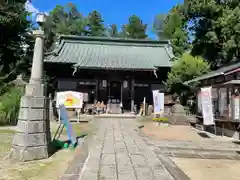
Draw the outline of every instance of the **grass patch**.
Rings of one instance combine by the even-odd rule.
[[[47,180],[45,179],[58,180],[62,176],[65,170],[68,166],[69,164],[68,162],[72,160],[74,156],[74,151],[68,149],[66,150],[62,150],[58,152],[52,157],[48,159],[32,162],[26,163],[20,167],[15,166],[17,167],[11,169],[10,173],[13,175],[15,180]]]
[[[7,134],[11,135],[15,134],[16,131],[12,129],[0,129],[0,134]]]
[[[15,132],[14,130],[6,129],[1,129],[0,132],[0,158],[1,158],[7,155],[7,153],[11,150],[12,144],[12,139]]]
[[[168,123],[169,121],[169,119],[165,117],[160,117],[156,118],[152,118],[153,121],[157,122]]]
[[[67,149],[63,149],[58,151],[48,159],[23,163],[14,162],[14,163],[9,160],[4,159],[0,158],[0,170],[1,178],[8,180],[49,180],[59,180],[69,165],[69,162],[73,159],[75,154],[75,150],[71,148]],[[15,132],[14,130],[8,129],[0,129],[0,157],[3,154],[7,154],[10,150],[12,145],[12,138]],[[73,130],[76,136],[81,135],[85,133],[91,133],[92,127],[87,123],[72,123]],[[51,131],[53,135],[56,132],[58,125],[57,123],[51,123]],[[65,127],[59,140],[66,140],[67,136]]]

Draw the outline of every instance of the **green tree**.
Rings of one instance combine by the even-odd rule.
[[[187,53],[185,53],[179,60],[175,61],[170,72],[168,74],[168,78],[166,83],[167,87],[167,89],[169,92],[176,93],[179,95],[181,95],[183,91],[184,87],[183,83],[186,81],[190,80],[205,73],[209,71],[209,66],[207,62],[205,61],[200,57],[194,57]],[[194,87],[198,84],[192,84],[192,87]]]
[[[51,11],[49,17],[48,15],[47,21],[44,28],[47,38],[45,42],[45,46],[47,50],[51,50],[54,48],[53,44],[56,40],[56,39],[59,34],[70,35],[86,35],[87,33],[86,26],[87,28],[87,19],[79,12],[74,4],[70,3],[69,2],[66,6],[62,6],[58,5]]]
[[[167,15],[160,14],[155,17],[154,25],[153,26],[155,31],[159,38],[160,39],[167,39],[171,40],[172,48],[173,48],[173,52],[176,57],[181,57],[182,54],[190,48],[189,43],[187,25],[187,21],[184,15],[183,6],[181,5],[175,5],[170,11]]]
[[[13,1],[0,1],[0,32],[1,30],[0,37],[0,85],[1,87],[16,78],[19,73],[25,73],[28,69],[27,65],[24,58],[28,55],[29,39],[28,33],[31,27],[31,22],[27,20],[28,13],[25,9],[25,0],[17,0]],[[24,63],[27,66],[23,66]]]
[[[109,32],[109,36],[112,37],[119,37],[118,28],[117,30],[117,25],[116,24],[112,24],[109,29],[108,32]]]
[[[91,36],[106,36],[105,29],[103,22],[104,22],[101,17],[101,14],[95,10],[90,13],[89,12],[88,19],[88,35]]]
[[[192,53],[194,55],[201,55],[207,59],[213,69],[219,66],[227,64],[235,59],[239,59],[240,45],[240,1],[238,0],[225,1],[215,0],[207,0],[203,1],[197,0],[186,0],[184,4],[185,10],[185,16],[189,22],[192,22],[192,29],[191,29],[194,33],[194,37]]]
[[[138,39],[143,39],[147,38],[146,30],[147,28],[147,24],[144,24],[141,19],[137,16],[135,15],[133,15],[129,17],[128,24],[124,25],[124,32],[125,30],[124,35],[125,35],[129,38]]]

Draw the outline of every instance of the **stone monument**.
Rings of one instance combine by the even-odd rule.
[[[17,131],[13,139],[13,142],[11,156],[14,159],[21,161],[28,161],[41,159],[48,158],[49,146],[51,141],[48,106],[49,106],[48,98],[45,97],[43,79],[43,69],[44,47],[44,32],[42,29],[42,25],[45,21],[46,18],[44,13],[39,13],[36,20],[40,27],[39,29],[34,32],[35,38],[36,36],[34,51],[30,80],[28,84],[26,84],[24,96],[21,98],[20,109],[18,119],[17,127]]]
[[[175,106],[174,104],[172,108],[172,113],[171,120],[170,120],[172,124],[179,125],[189,125],[189,121],[186,116],[186,112],[184,108],[185,107],[181,105],[180,102],[179,98],[177,98]]]

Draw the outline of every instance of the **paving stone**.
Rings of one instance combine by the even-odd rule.
[[[125,145],[124,141],[118,141],[120,142],[115,142],[115,148],[117,149],[120,148],[118,149],[122,148],[126,149],[126,145]]]
[[[118,176],[118,180],[137,180],[137,179],[133,171],[129,171],[127,172],[119,172]]]
[[[100,177],[107,177],[115,179],[117,178],[117,172],[116,165],[112,165],[106,166],[104,165],[100,167]]]
[[[143,156],[139,155],[130,155],[130,157],[132,161],[134,166],[138,167],[147,166],[146,162]]]
[[[88,161],[87,160],[86,168],[90,169],[92,172],[98,172],[99,168],[100,157],[99,159],[95,159],[90,157]]]
[[[78,180],[79,179],[79,175],[65,175],[59,180]]]
[[[98,180],[98,173],[88,172],[90,171],[84,171],[82,175],[79,180]]]
[[[118,168],[123,168],[127,166],[132,166],[130,167],[134,166],[132,165],[130,160],[129,157],[125,156],[121,156],[119,157],[118,155],[117,160],[117,164]]]
[[[157,160],[157,156],[156,159],[150,160],[152,159],[147,159],[147,161],[149,165],[152,169],[153,171],[157,170],[155,171],[160,170],[160,171],[164,170],[164,168],[163,164],[159,161]]]
[[[171,175],[165,174],[156,174],[154,175],[156,180],[175,180]]]
[[[131,148],[133,149],[128,149],[129,154],[134,155],[141,155],[143,153],[137,148]]]
[[[113,142],[108,142],[104,143],[104,147],[103,148],[102,153],[105,153],[108,154],[106,153],[110,154],[115,153],[114,146],[114,142],[112,141]]]
[[[66,174],[79,175],[83,166],[83,164],[70,164],[70,165],[67,169],[64,174]]]
[[[135,168],[137,175],[138,180],[155,180],[155,178],[152,171],[150,169],[146,168]]]
[[[116,163],[115,158],[115,154],[102,154],[101,165],[115,165]]]
[[[116,132],[114,138],[115,142],[119,142],[123,141],[123,137],[117,133]]]
[[[153,143],[149,143],[146,145],[143,139],[138,134],[138,132],[134,131],[137,123],[133,120],[127,120],[119,118],[112,119],[108,119],[98,118],[98,120],[94,122],[98,128],[88,149],[89,155],[88,160],[85,165],[84,169],[81,175],[76,174],[80,174],[80,169],[78,169],[78,166],[75,166],[77,161],[72,165],[69,166],[68,171],[65,172],[69,174],[74,173],[78,176],[72,176],[73,180],[142,180],[174,180],[153,151],[155,147]],[[146,138],[146,142],[152,142],[147,139]],[[172,146],[176,145],[175,141]],[[66,175],[62,177],[67,177]]]
[[[117,177],[113,177],[103,176],[99,176],[99,180],[117,180]]]

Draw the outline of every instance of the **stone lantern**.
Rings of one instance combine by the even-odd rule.
[[[43,95],[45,90],[43,82],[43,70],[44,48],[44,32],[42,26],[46,20],[46,15],[42,13],[38,13],[36,17],[36,21],[40,28],[33,33],[36,39],[35,42],[33,59],[30,80],[28,84],[26,84],[24,97],[21,98],[20,108],[17,126],[17,131],[13,139],[13,143],[11,157],[14,159],[21,161],[28,161],[41,159],[48,158],[48,154],[49,146],[51,140],[48,108],[49,104],[49,99]]]

